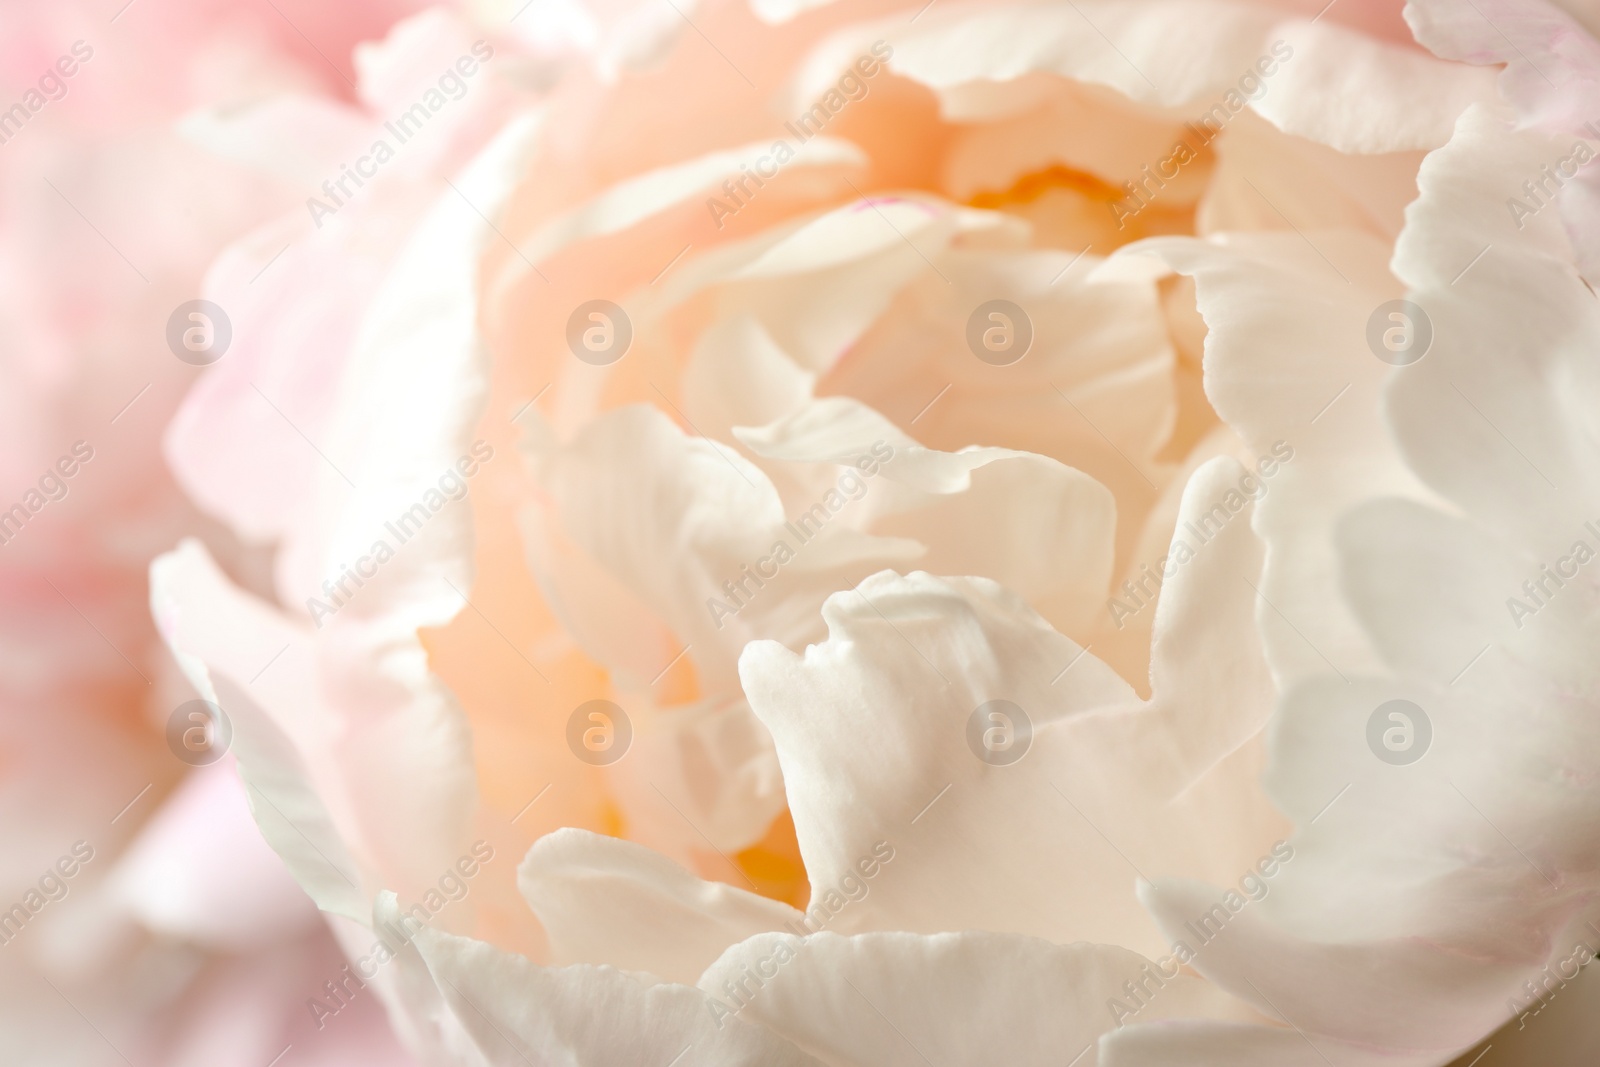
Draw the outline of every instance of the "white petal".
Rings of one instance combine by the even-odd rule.
[[[690,647],[703,692],[713,696],[735,695],[737,654],[753,635],[799,642],[816,632],[815,607],[842,582],[832,569],[844,568],[858,577],[916,551],[915,545],[886,538],[873,538],[835,523],[816,542],[796,545],[777,493],[763,472],[725,444],[684,434],[658,409],[636,405],[598,418],[568,447],[533,457],[568,535],[648,607],[683,643]],[[754,586],[742,573],[768,557],[779,540],[787,542],[805,564],[786,567]],[[597,634],[607,644],[594,650],[603,663],[627,662],[621,650],[610,652],[615,637]],[[742,581],[748,601],[731,599],[724,583]],[[559,585],[571,584],[554,572],[545,579]],[[652,679],[648,675],[637,681],[644,689]]]
[[[1443,58],[1481,65],[1506,64],[1499,75],[1500,88],[1529,124],[1582,136],[1584,124],[1593,120],[1591,101],[1600,81],[1600,43],[1559,5],[1533,0],[1483,0],[1482,7],[1459,6],[1444,0],[1409,0],[1403,13],[1420,43]]]
[[[778,344],[754,316],[741,314],[719,320],[700,339],[681,382],[689,419],[706,437],[733,442],[733,427],[762,425],[787,415],[812,397],[816,376],[801,369]]]
[[[1390,389],[1391,422],[1407,458],[1422,478],[1493,530],[1525,544],[1543,558],[1567,548],[1600,499],[1600,466],[1596,465],[1600,376],[1588,355],[1600,345],[1600,315],[1593,294],[1579,275],[1555,211],[1517,220],[1506,206],[1511,175],[1536,174],[1558,143],[1537,132],[1514,133],[1505,114],[1476,109],[1463,118],[1457,138],[1426,161],[1419,178],[1421,197],[1408,213],[1408,226],[1396,248],[1394,264],[1433,323],[1434,351],[1395,379]]]
[[[1244,519],[1223,530],[1228,547],[1212,544],[1168,583],[1174,618],[1162,669],[1157,706],[1143,709],[1127,685],[1093,656],[1054,632],[1009,594],[984,580],[878,575],[823,605],[830,638],[799,657],[767,641],[749,645],[740,664],[745,690],[778,746],[798,838],[817,901],[840,885],[875,848],[894,851],[870,897],[840,916],[841,929],[984,929],[1031,933],[1061,942],[1089,938],[1155,950],[1164,947],[1126,907],[1138,865],[1169,869],[1211,864],[1230,872],[1249,864],[1274,824],[1245,765],[1227,758],[1261,727],[1271,703],[1261,663],[1244,652],[1226,668],[1212,662],[1213,642],[1239,641],[1239,627],[1250,627],[1254,598],[1238,573],[1259,551]],[[995,698],[1012,701],[1032,720],[1032,747],[1012,765],[990,765],[972,745],[987,726],[979,708]],[[1208,612],[1212,635],[1184,645],[1188,612]],[[1193,784],[1221,759],[1230,769],[1169,806],[1173,793]],[[1212,502],[1208,492],[1196,491],[1185,509],[1197,518]],[[1191,826],[1208,820],[1207,847],[1196,852]],[[1232,823],[1229,844],[1220,848],[1216,822]],[[1042,812],[1054,813],[1052,831],[1039,831]],[[1236,474],[1223,465],[1205,481]]]
[[[1130,1014],[1141,1021],[1221,1011],[1220,999],[1191,975],[1163,979],[1145,959],[1122,948],[1092,944],[1055,945],[1034,938],[977,932],[921,935],[886,933],[842,937],[826,932],[803,938],[785,934],[761,935],[729,949],[704,975],[699,987],[745,1019],[758,1022],[844,1067],[924,1067],[927,1063],[1091,1066],[1099,1062],[1092,1045]],[[1123,983],[1142,983],[1149,1007],[1138,1011]],[[1113,1001],[1123,1004],[1123,1016],[1112,1010]]]
[[[1420,152],[1400,152],[1377,155],[1348,155],[1301,137],[1286,133],[1256,115],[1241,115],[1212,143],[1217,160],[1196,219],[1196,232],[1204,236],[1231,231],[1357,229],[1392,242],[1403,226],[1405,208],[1415,196],[1415,176],[1422,157]]]
[[[753,142],[715,152],[683,163],[656,169],[615,184],[585,203],[544,224],[535,234],[517,243],[525,258],[538,262],[575,242],[621,231],[681,203],[716,185],[718,180],[740,173],[771,154],[771,142]],[[819,135],[799,145],[788,166],[864,165],[866,157],[851,143]]]
[[[1101,1045],[1101,1067],[1326,1067],[1331,1062],[1343,1067],[1435,1067],[1441,1062],[1438,1052],[1393,1052],[1340,1042],[1324,1036],[1313,1039],[1291,1028],[1207,1022],[1175,1021],[1148,1026],[1131,1025],[1107,1037]]]
[[[789,1042],[757,1026],[735,1019],[719,1019],[711,1010],[710,999],[692,987],[651,981],[609,967],[575,966],[550,970],[478,941],[422,929],[414,940],[447,1005],[489,1065],[496,1067],[525,1067],[532,1057],[558,1057],[571,1067],[606,1067],[682,1057],[680,1067],[801,1067],[818,1063]]]
[[[1099,614],[1112,563],[1116,505],[1110,492],[1090,477],[1045,457],[1004,449],[969,449],[949,454],[921,447],[877,412],[847,397],[816,400],[768,426],[737,431],[740,439],[760,456],[800,463],[850,465],[856,457],[875,455],[874,447],[892,446],[893,457],[877,465],[864,490],[863,512],[855,524],[871,533],[915,540],[929,547],[919,564],[936,573],[985,576],[1020,591],[1062,631],[1074,631]]]
[[[1411,938],[1379,943],[1321,944],[1292,936],[1274,926],[1248,905],[1231,916],[1212,939],[1195,947],[1194,923],[1215,907],[1228,914],[1215,890],[1190,882],[1164,879],[1140,893],[1173,941],[1188,939],[1198,953],[1191,964],[1203,975],[1267,1015],[1314,1034],[1396,1049],[1431,1050],[1441,1059],[1470,1045],[1485,1033],[1485,1020],[1498,1020],[1521,981],[1542,964],[1542,959],[1503,960],[1491,967],[1465,953]],[[1391,1011],[1395,1004],[1405,1004],[1405,1011]]]
[[[1130,254],[1147,249],[1196,280],[1197,303],[1208,327],[1204,369],[1207,398],[1257,457],[1280,460],[1258,509],[1257,529],[1272,551],[1260,590],[1266,602],[1260,622],[1274,676],[1280,681],[1335,671],[1350,674],[1376,662],[1370,644],[1338,595],[1334,518],[1358,502],[1382,495],[1430,498],[1406,470],[1385,429],[1378,398],[1391,369],[1367,348],[1366,326],[1380,304],[1403,293],[1384,266],[1385,246],[1370,236],[1340,231],[1236,236],[1209,240],[1157,239],[1130,247]]]
[[[1134,100],[1168,106],[1190,103],[1206,96],[1218,96],[1263,53],[1269,31],[1281,16],[1265,8],[1203,0],[1175,4],[1169,0],[1127,3],[1085,1],[1068,7],[1015,3],[984,5],[935,5],[911,26],[873,27],[855,33],[858,38],[885,37],[894,50],[889,69],[941,92],[980,81],[1014,83],[1031,73],[1049,73],[1108,87]],[[837,76],[814,64],[795,94],[803,99],[814,98],[822,84]]]
[[[709,253],[668,277],[659,296],[641,305],[636,318],[646,324],[709,286],[722,286],[727,314],[747,313],[757,318],[776,343],[803,369],[817,374],[826,371],[869,329],[906,285],[929,270],[931,260],[966,235],[979,235],[1019,247],[1026,239],[1026,226],[999,213],[962,208],[926,194],[875,195]]]
[[[344,843],[357,837],[349,807],[336,804],[331,812],[320,794],[329,780],[307,767],[295,741],[312,733],[309,720],[320,701],[309,682],[307,637],[285,620],[233,588],[197,542],[186,542],[180,549],[154,561],[151,572],[151,610],[160,631],[189,680],[204,698],[222,707],[232,727],[232,744],[260,831],[320,908],[361,922],[370,912],[363,876]],[[279,673],[260,678],[259,696],[251,690],[251,675],[260,673],[254,657],[276,648],[289,657]]]
[[[518,886],[548,932],[552,964],[608,964],[625,970],[646,972],[671,981],[691,985],[728,946],[800,919],[801,913],[791,907],[723,883],[703,881],[649,848],[569,828],[544,837],[534,845],[518,870]]]
[[[1495,98],[1488,73],[1437,60],[1413,49],[1379,41],[1327,21],[1282,25],[1275,31],[1295,53],[1267,83],[1267,92],[1251,107],[1286,132],[1325,144],[1341,152],[1371,154],[1435,148],[1449,140],[1456,119],[1468,106]]]

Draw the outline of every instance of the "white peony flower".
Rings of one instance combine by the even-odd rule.
[[[444,15],[369,55],[369,123],[416,96],[461,43],[492,37],[498,59],[425,154],[374,177],[368,200],[295,240],[308,268],[257,294],[239,265],[280,242],[257,237],[216,270],[211,298],[252,324],[248,357],[217,363],[168,436],[170,460],[197,501],[277,550],[275,602],[238,589],[194,542],[158,560],[151,573],[156,621],[198,691],[224,709],[261,831],[330,919],[352,961],[347,983],[306,997],[319,1022],[371,986],[409,1047],[427,1063],[1342,1065],[1444,1065],[1574,985],[1597,948],[1585,645],[1600,521],[1588,493],[1596,306],[1585,276],[1583,214],[1508,210],[1505,201],[1575,150],[1515,65],[1502,101],[1492,72],[1454,60],[1508,61],[1441,3],[1407,9],[1431,56],[1388,9],[1354,3],[936,3],[701,3],[627,62],[580,68],[520,103],[511,87],[549,51],[530,30],[476,29]],[[1508,2],[1485,15],[1516,52],[1540,25]],[[249,387],[257,373],[297,387],[272,419]]]

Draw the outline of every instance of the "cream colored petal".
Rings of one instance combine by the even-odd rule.
[[[1327,21],[1310,23],[1288,24],[1273,30],[1294,53],[1268,83],[1268,91],[1251,107],[1282,130],[1348,153],[1373,154],[1436,148],[1449,140],[1457,118],[1467,107],[1495,99],[1488,72],[1444,62],[1410,48],[1376,40]]]
[[[720,1019],[710,1010],[710,999],[692,987],[660,982],[607,967],[578,965],[550,970],[481,942],[424,929],[414,940],[453,1020],[470,1038],[483,1063],[497,1067],[525,1067],[532,1057],[559,1056],[572,1067],[606,1067],[680,1057],[680,1067],[804,1067],[818,1062],[786,1040],[758,1026],[735,1019]]]
[[[776,930],[802,917],[798,910],[730,885],[700,880],[652,849],[570,828],[544,837],[529,852],[518,871],[518,886],[548,932],[552,965],[607,964],[625,970],[646,972],[671,981],[691,985],[727,947],[764,931]]]
[[[1600,321],[1592,292],[1576,271],[1573,254],[1554,211],[1518,218],[1507,207],[1507,191],[1518,175],[1535,175],[1561,142],[1538,132],[1515,133],[1506,114],[1477,110],[1463,118],[1456,140],[1427,159],[1420,178],[1422,196],[1408,214],[1408,228],[1395,249],[1395,267],[1433,324],[1434,350],[1389,386],[1390,417],[1405,456],[1423,479],[1490,528],[1525,545],[1542,557],[1566,548],[1600,500],[1600,468],[1595,462],[1600,426],[1595,414],[1600,382],[1589,354],[1600,344]]]
[[[536,232],[516,242],[525,258],[538,262],[575,242],[622,231],[716,186],[719,180],[736,175],[772,154],[771,141],[760,141],[729,148],[682,163],[659,168],[617,183],[586,202],[541,226]],[[817,136],[799,145],[789,166],[821,166],[860,165],[866,161],[859,148],[836,138]]]
[[[360,921],[369,913],[367,878],[345,842],[358,839],[356,802],[332,786],[333,774],[324,759],[308,760],[300,749],[317,731],[316,710],[322,702],[307,671],[312,652],[307,634],[263,604],[234,589],[198,543],[190,542],[151,565],[151,611],[170,649],[201,697],[221,707],[232,728],[232,745],[260,831],[320,909]],[[258,677],[259,689],[251,691],[251,678],[275,648],[289,657],[278,674]]]
[[[1290,1027],[1190,1021],[1174,1021],[1147,1026],[1135,1024],[1106,1037],[1101,1046],[1101,1067],[1325,1067],[1331,1062],[1344,1067],[1436,1067],[1442,1061],[1435,1051],[1396,1053],[1340,1042],[1324,1036],[1311,1039]]]
[[[775,489],[761,470],[724,444],[683,433],[658,409],[640,406],[622,409],[593,422],[569,447],[535,459],[567,534],[647,606],[691,651],[703,692],[714,696],[734,693],[734,666],[745,641],[756,635],[796,641],[815,631],[814,611],[821,598],[848,581],[830,573],[841,566],[860,576],[915,551],[915,544],[869,536],[834,523],[813,544],[792,532]],[[771,562],[775,545],[787,543],[796,561],[781,567]],[[597,649],[603,662],[618,662],[618,657]]]
[[[1125,684],[1095,657],[1049,629],[1012,595],[983,580],[878,575],[824,605],[829,641],[809,647],[802,658],[767,641],[747,647],[740,669],[753,708],[773,732],[814,899],[834,891],[876,847],[894,852],[868,898],[839,916],[840,931],[882,929],[934,932],[962,928],[1030,933],[1064,943],[1087,937],[1154,951],[1165,948],[1127,905],[1139,871],[1204,866],[1228,873],[1248,867],[1276,827],[1251,774],[1252,755],[1240,747],[1265,718],[1271,693],[1251,690],[1265,675],[1224,667],[1216,670],[1206,640],[1237,640],[1241,613],[1248,627],[1254,598],[1236,570],[1254,548],[1246,519],[1228,530],[1230,547],[1214,546],[1179,571],[1171,610],[1215,612],[1218,595],[1229,605],[1224,618],[1211,620],[1212,638],[1166,651],[1174,684],[1166,705],[1144,710]],[[1012,752],[1022,734],[1016,707],[1031,723],[1031,745],[1011,764],[993,764],[981,755],[990,747]],[[1188,624],[1157,634],[1160,643],[1183,640]],[[1238,689],[1217,688],[1220,675],[1231,669]],[[989,718],[993,700],[1010,720]],[[1192,827],[1207,826],[1203,849]],[[827,722],[818,722],[817,707],[831,709]],[[1000,730],[985,746],[984,730]]]
[[[1313,141],[1283,132],[1256,115],[1241,115],[1212,142],[1218,159],[1196,218],[1196,232],[1202,236],[1237,231],[1349,228],[1366,232],[1391,242],[1403,226],[1405,208],[1416,196],[1415,176],[1422,157],[1421,152],[1400,152],[1372,155],[1347,155]]]
[[[1019,590],[1063,632],[1074,632],[1098,612],[1110,577],[1116,516],[1113,495],[1090,477],[1045,457],[1001,449],[970,449],[948,454],[921,447],[871,408],[842,396],[813,401],[790,416],[764,427],[737,431],[739,438],[760,456],[799,463],[837,465],[849,468],[857,457],[874,457],[893,448],[892,459],[870,461],[869,474],[852,476],[851,490],[864,498],[857,526],[871,533],[918,541],[929,549],[919,563],[935,573],[982,575]],[[841,476],[825,466],[827,482]]]
[[[1004,1063],[1027,1067],[1068,1064],[1086,1067],[1102,1062],[1094,1045],[1134,1011],[1126,983],[1142,988],[1150,1006],[1134,1017],[1149,1020],[1226,1011],[1219,997],[1193,976],[1173,972],[1165,979],[1149,961],[1123,948],[1081,943],[1064,947],[1024,936],[971,932],[928,935],[877,933],[845,937],[825,932],[804,938],[786,934],[759,935],[729,949],[700,979],[700,988],[742,1019],[759,1022],[842,1067],[924,1067],[928,1063]]]
[[[1338,515],[1363,500],[1388,495],[1428,498],[1428,492],[1407,472],[1383,425],[1380,395],[1392,368],[1369,349],[1365,331],[1380,305],[1403,293],[1384,265],[1387,249],[1373,238],[1344,231],[1226,236],[1206,241],[1161,239],[1129,247],[1153,252],[1196,281],[1197,303],[1208,327],[1204,368],[1207,398],[1257,458],[1278,460],[1255,524],[1270,550],[1261,591],[1265,603],[1260,620],[1270,663],[1279,682],[1333,671],[1352,674],[1374,663],[1374,651],[1338,595],[1333,525]]]
[[[748,314],[758,320],[776,344],[805,371],[821,374],[843,357],[906,285],[933,268],[933,261],[954,243],[971,238],[1018,248],[1026,241],[1027,225],[999,213],[962,208],[924,193],[879,194],[778,228],[753,239],[716,250],[668,277],[659,296],[642,301],[636,319],[646,325],[710,286],[720,287],[724,315]]]
[[[1462,951],[1412,938],[1373,943],[1320,944],[1288,934],[1247,906],[1230,916],[1212,941],[1201,943],[1192,965],[1207,978],[1270,1017],[1282,1019],[1310,1034],[1400,1051],[1431,1053],[1437,1063],[1468,1047],[1497,1023],[1522,980],[1545,961],[1535,956],[1488,965]],[[1216,907],[1228,912],[1215,890],[1193,883],[1163,880],[1140,893],[1170,938],[1196,940],[1194,921]]]

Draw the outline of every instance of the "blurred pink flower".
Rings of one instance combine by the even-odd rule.
[[[371,0],[335,6],[287,0],[274,4],[138,0],[133,4],[9,4],[0,9],[0,67],[8,74],[0,114],[0,392],[0,584],[7,610],[0,622],[0,799],[9,833],[0,857],[0,895],[8,922],[0,952],[0,1061],[19,1064],[264,1064],[308,1026],[303,998],[339,966],[332,938],[254,827],[230,762],[191,772],[165,750],[167,715],[190,694],[157,641],[148,613],[147,561],[183,533],[201,533],[239,578],[253,583],[262,558],[194,510],[175,487],[158,452],[160,433],[197,372],[174,358],[163,340],[168,314],[197,293],[203,271],[225,243],[273,212],[293,192],[196,147],[177,132],[186,113],[201,105],[235,105],[287,90],[347,99],[351,49],[417,5],[403,0]],[[372,1005],[322,1045],[321,1062],[406,1062]],[[93,858],[62,880],[57,866],[79,843]]]

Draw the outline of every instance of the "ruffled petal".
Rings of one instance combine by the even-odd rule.
[[[921,935],[880,933],[844,937],[825,932],[807,937],[776,933],[754,937],[728,950],[702,977],[699,987],[737,1018],[758,1022],[842,1067],[917,1067],[931,1062],[1016,1064],[1020,1067],[1102,1063],[1093,1047],[1101,1036],[1133,1016],[1148,1020],[1225,1011],[1224,1002],[1190,974],[1163,975],[1138,954],[1113,946],[1082,944],[1063,946],[1015,935],[974,932]]]
[[[1254,597],[1243,579],[1258,551],[1245,519],[1222,529],[1226,545],[1205,545],[1193,561],[1175,568],[1158,620],[1158,699],[1148,708],[1099,660],[1053,630],[1011,595],[984,580],[878,575],[823,605],[830,639],[798,656],[770,642],[754,642],[740,660],[745,692],[775,739],[815,900],[853,877],[857,862],[886,848],[895,854],[870,896],[841,915],[841,930],[896,929],[930,932],[969,928],[1030,933],[1060,942],[1089,938],[1154,950],[1162,947],[1127,905],[1137,871],[1154,864],[1186,867],[1201,860],[1184,845],[1187,822],[1226,809],[1239,834],[1222,860],[1212,823],[1205,862],[1229,871],[1248,864],[1273,824],[1247,771],[1246,741],[1260,729],[1271,703],[1263,663],[1244,659],[1223,668],[1209,659],[1216,642],[1251,624]],[[1186,499],[1185,517],[1199,518],[1212,507],[1211,491],[1238,471],[1217,464]],[[1211,637],[1188,646],[1186,612],[1212,614]],[[1059,832],[1041,836],[1034,821],[1016,812],[1059,811]],[[1216,620],[1217,585],[1228,614]],[[817,707],[830,708],[834,721],[818,722]],[[1022,744],[1020,759],[994,756]]]
[[[802,913],[786,905],[723,883],[700,880],[651,849],[578,830],[562,830],[541,839],[530,851],[517,873],[520,890],[548,932],[552,965],[607,964],[624,970],[646,972],[673,982],[692,984],[725,949],[754,935],[796,923]]]
[[[442,1000],[485,1063],[499,1067],[524,1067],[531,1057],[559,1055],[575,1067],[604,1067],[681,1056],[681,1063],[737,1067],[817,1067],[818,1061],[777,1035],[743,1020],[718,1018],[710,998],[693,987],[655,981],[611,968],[578,965],[550,970],[481,942],[422,928],[414,942],[439,990]]]

